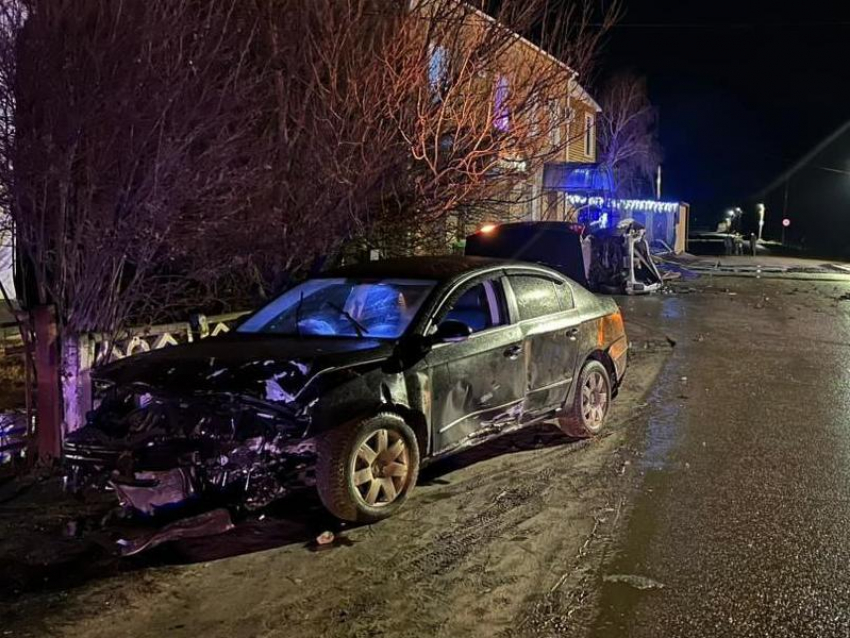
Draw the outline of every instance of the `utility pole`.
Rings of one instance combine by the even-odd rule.
[[[660,163],[657,168],[656,185],[656,199],[659,200],[661,199],[662,187],[662,167]]]
[[[786,219],[788,214],[789,185],[790,177],[785,183],[784,196],[783,219]]]

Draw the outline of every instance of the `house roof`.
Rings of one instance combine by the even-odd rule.
[[[567,64],[531,41],[515,32],[511,31],[513,37],[526,47],[531,48],[534,52],[544,56],[558,65],[571,74],[571,79],[570,96],[585,102],[589,104],[597,113],[602,111],[601,107],[580,84],[577,79],[579,74]],[[496,19],[485,12],[465,2],[472,11],[484,19],[494,24],[501,26]]]

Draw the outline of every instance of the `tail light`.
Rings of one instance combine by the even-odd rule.
[[[625,331],[623,318],[620,309],[615,312],[604,316],[598,320],[598,348],[603,349],[619,340],[625,336]]]

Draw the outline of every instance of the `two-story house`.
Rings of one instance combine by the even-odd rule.
[[[504,155],[501,169],[493,179],[509,178],[510,188],[482,206],[484,220],[495,223],[514,221],[574,220],[577,210],[571,202],[567,191],[560,187],[552,187],[553,177],[583,166],[592,167],[597,159],[596,121],[601,108],[580,83],[577,72],[542,48],[518,34],[510,32],[510,39],[499,55],[497,68],[492,69],[494,127],[519,138],[515,146],[501,151]],[[482,29],[500,27],[495,19],[483,12],[470,7],[467,20]],[[445,63],[446,52],[439,46],[432,49],[431,71],[439,73]]]

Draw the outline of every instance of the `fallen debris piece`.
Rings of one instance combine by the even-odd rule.
[[[77,536],[78,528],[78,524],[76,520],[66,522],[63,532],[64,537],[73,537]]]
[[[229,512],[223,508],[219,508],[202,514],[177,521],[168,525],[157,531],[132,539],[122,539],[117,542],[122,556],[131,556],[166,542],[183,539],[218,535],[229,531],[234,528]]]
[[[625,584],[640,590],[663,589],[665,585],[657,581],[647,577],[636,575],[630,575],[616,574],[614,575],[606,575],[603,579],[604,582],[617,583]]]
[[[320,534],[316,539],[316,543],[321,546],[325,545],[329,545],[333,543],[335,539],[335,535],[330,531],[325,531]]]

